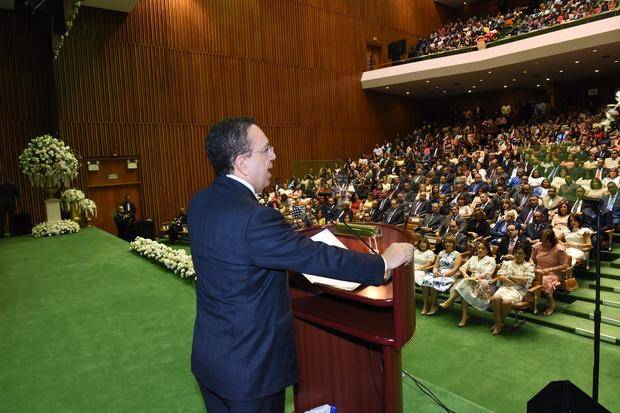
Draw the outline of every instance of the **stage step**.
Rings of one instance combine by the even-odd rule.
[[[566,303],[557,301],[557,309],[563,313],[591,320],[595,319],[594,318],[595,305],[596,304],[584,301],[576,301],[572,303]],[[601,305],[601,322],[607,324],[618,326],[620,327],[620,308],[612,307],[604,305]]]
[[[620,280],[616,279],[612,279],[606,278],[601,277],[601,281],[600,283],[601,287],[601,291],[606,291],[615,293],[620,294]],[[587,286],[591,289],[595,289],[595,280],[585,282],[583,286]],[[620,296],[618,297],[620,300]]]
[[[595,290],[588,288],[583,288],[583,282],[581,282],[582,288],[572,291],[570,294],[561,292],[557,292],[556,294],[559,300],[565,302],[571,302],[578,300],[590,302],[595,303]],[[601,291],[601,304],[613,307],[620,308],[620,294],[608,291]]]
[[[580,317],[559,311],[550,316],[545,316],[541,313],[537,314],[529,313],[524,313],[520,315],[525,319],[534,323],[539,324],[569,332],[586,337],[593,338],[594,334],[594,326],[593,321]],[[607,342],[611,344],[620,345],[620,327],[615,325],[601,323],[601,341]]]

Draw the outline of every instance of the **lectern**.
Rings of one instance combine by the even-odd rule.
[[[362,286],[351,292],[310,283],[299,273],[289,272],[289,281],[295,325],[295,338],[299,367],[299,379],[295,389],[295,412],[300,413],[326,403],[336,406],[339,413],[402,412],[401,348],[412,338],[415,328],[414,289],[411,264],[394,269],[391,282],[379,287]],[[378,224],[381,234],[375,238],[377,249],[380,253],[394,242],[412,242],[412,235],[402,229],[390,225]],[[356,236],[336,234],[334,226],[326,226],[351,250],[366,252],[370,250]],[[301,232],[307,236],[312,236],[325,228],[311,228]]]

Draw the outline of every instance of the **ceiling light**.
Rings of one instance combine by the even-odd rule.
[[[620,61],[618,60],[614,60],[613,64],[614,63],[618,63]]]
[[[471,90],[466,91],[469,93],[470,93],[473,91]]]
[[[427,85],[429,82],[430,84],[430,80],[426,80]]]
[[[561,68],[559,71],[559,73],[563,73],[564,72]]]
[[[490,74],[493,72],[490,70],[487,72]]]
[[[516,82],[516,78],[513,78],[512,81],[515,82]]]
[[[594,71],[595,73],[599,73],[600,70],[599,69],[595,69]]]
[[[536,87],[540,87],[542,85],[538,84],[537,83]]]
[[[523,72],[523,74],[527,74],[527,70],[523,70],[522,74]]]
[[[476,88],[476,85],[472,85],[472,88]]]
[[[479,82],[483,82],[483,79],[480,79]]]
[[[598,50],[597,49],[593,49],[592,52],[596,53]]]
[[[444,93],[447,93],[447,91],[445,90],[441,91]]]
[[[439,89],[439,86],[437,85],[434,87],[437,89]]]
[[[579,60],[575,60],[574,62],[575,64],[579,64],[581,62]]]
[[[385,88],[386,90],[390,90],[388,89],[391,87],[387,86]]]
[[[549,81],[550,81],[550,77],[549,79],[548,77],[544,80]]]
[[[405,93],[408,95],[411,93],[408,91]]]
[[[506,88],[509,86],[507,85],[502,86],[505,88]]]

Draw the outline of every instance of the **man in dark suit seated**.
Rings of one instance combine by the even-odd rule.
[[[505,218],[497,221],[494,226],[491,232],[492,241],[490,241],[494,244],[499,243],[503,237],[505,237],[508,233],[508,226],[516,223],[517,214],[515,210],[507,210],[504,215]]]
[[[340,211],[336,205],[334,197],[330,197],[324,211],[324,216],[327,223],[331,223],[336,222]]]
[[[168,229],[168,234],[170,241],[174,245],[179,238],[179,234],[183,233],[187,223],[187,212],[185,208],[181,208],[179,213],[175,219],[169,224]]]
[[[507,235],[502,238],[497,251],[497,261],[510,260],[514,259],[513,254],[514,249],[518,246],[520,246],[524,249],[526,261],[530,259],[532,249],[529,241],[525,235],[519,235],[520,228],[520,224],[511,223],[507,228]]]
[[[444,241],[446,237],[454,237],[456,240],[456,244],[455,248],[459,253],[463,253],[467,250],[469,238],[467,234],[461,229],[456,221],[451,221],[448,226],[448,232],[441,236],[441,240],[439,245],[439,249],[443,249]]]
[[[339,213],[337,220],[337,222],[344,222],[347,215],[349,219],[350,220],[346,222],[352,222],[353,220],[353,211],[350,209],[351,203],[349,200],[345,200],[342,205],[342,208]]]
[[[431,208],[431,212],[426,215],[422,221],[420,225],[419,231],[425,236],[434,236],[436,232],[445,219],[445,215],[440,214],[440,208],[438,203],[432,203]]]
[[[482,176],[480,174],[476,173],[474,176],[474,181],[469,187],[468,192],[471,197],[474,197],[478,195],[479,191],[487,192],[489,189],[489,184],[485,182],[482,180]]]
[[[189,208],[189,228],[193,261],[197,277],[197,311],[194,330],[191,364],[209,413],[232,412],[233,413],[284,412],[284,388],[297,382],[297,370],[292,313],[286,269],[379,286],[385,281],[385,272],[410,261],[413,254],[413,245],[398,242],[387,248],[382,255],[365,254],[334,247],[314,241],[295,231],[287,224],[279,211],[258,204],[256,197],[269,183],[275,152],[262,130],[250,118],[234,118],[215,123],[207,135],[206,144],[209,159],[217,175],[212,185],[193,196]]]
[[[614,229],[620,227],[620,196],[617,185],[613,182],[609,182],[607,187],[609,194],[602,197],[602,201],[603,213],[611,214],[611,223]]]
[[[409,207],[408,212],[408,216],[416,217],[425,214],[429,212],[431,208],[431,203],[427,200],[426,196],[426,192],[421,190],[418,195],[418,199],[412,202]]]
[[[371,210],[369,211],[370,221],[373,222],[378,222],[382,221],[382,217],[383,213],[380,209],[379,207],[379,203],[380,202],[375,199],[372,204]]]
[[[391,202],[390,207],[385,213],[383,217],[383,222],[387,224],[398,225],[404,223],[404,211],[402,207],[398,203],[397,199],[392,199]]]
[[[452,205],[450,209],[450,214],[446,215],[443,222],[437,230],[436,235],[442,237],[449,232],[450,224],[452,221],[456,221],[460,231],[464,231],[467,223],[458,213],[458,206]]]
[[[550,223],[545,222],[543,213],[540,211],[536,211],[533,216],[533,221],[526,226],[525,233],[524,235],[528,238],[530,242],[534,241],[539,240],[541,232],[545,229],[550,228]]]
[[[543,206],[539,205],[539,201],[537,197],[532,194],[529,198],[527,206],[523,208],[517,220],[520,223],[527,226],[528,224],[532,222],[533,218],[535,212],[538,211],[542,212],[543,216],[547,218],[547,210]]]

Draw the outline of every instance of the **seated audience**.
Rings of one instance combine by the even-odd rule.
[[[592,247],[591,235],[592,229],[581,227],[582,217],[576,214],[570,214],[568,221],[568,225],[569,229],[563,233],[564,245],[566,248],[566,252],[571,258],[571,265],[574,267],[578,261],[587,261],[589,253]]]
[[[463,327],[467,324],[468,318],[468,304],[482,311],[488,309],[490,305],[490,301],[495,289],[491,279],[495,271],[496,261],[490,254],[490,249],[489,245],[486,241],[482,240],[476,244],[476,253],[460,268],[460,272],[463,278],[455,283],[454,287],[451,291],[449,298],[440,306],[445,309],[450,308],[458,297],[462,297],[461,306],[461,318],[459,322],[459,327]]]
[[[422,316],[429,313],[429,295],[431,298],[431,302],[430,311],[431,315],[436,313],[437,307],[437,290],[433,289],[433,275],[432,271],[435,261],[435,253],[429,249],[429,240],[425,237],[420,237],[416,244],[416,248],[414,251],[414,271],[415,281],[417,285],[421,286],[423,297],[423,307],[421,311]]]
[[[497,335],[501,333],[504,327],[505,318],[510,314],[512,305],[518,302],[523,301],[527,291],[530,287],[534,278],[534,266],[526,257],[527,255],[523,246],[518,245],[514,248],[513,255],[513,259],[503,261],[501,266],[497,274],[497,283],[499,287],[493,295],[491,299],[491,304],[495,317],[495,323],[491,328],[492,334]]]
[[[507,226],[507,234],[501,240],[496,254],[498,262],[513,260],[514,258],[514,250],[519,247],[523,249],[525,253],[525,259],[529,261],[531,254],[531,244],[527,237],[519,234],[520,224],[513,223]]]
[[[544,312],[544,315],[550,315],[554,313],[556,308],[553,295],[556,288],[560,285],[563,278],[563,274],[570,266],[570,258],[566,253],[566,249],[556,238],[552,229],[544,229],[540,236],[540,242],[532,247],[532,260],[535,265],[535,274],[542,277],[542,287],[547,296],[547,307]]]

